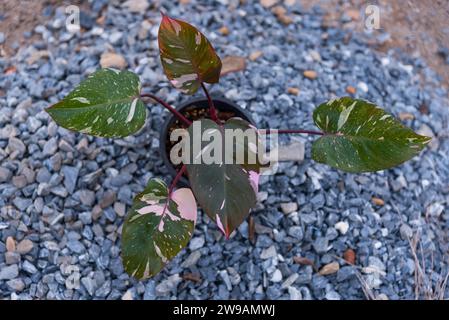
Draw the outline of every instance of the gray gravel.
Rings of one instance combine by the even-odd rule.
[[[30,32],[42,36],[11,59],[0,58],[0,69],[14,65],[18,72],[0,77],[0,87],[5,93],[0,102],[0,298],[15,299],[292,299],[415,299],[415,273],[425,281],[417,290],[420,298],[438,294],[439,282],[448,274],[449,180],[448,103],[447,92],[423,60],[392,52],[385,54],[376,53],[365,43],[368,36],[355,35],[339,29],[322,27],[322,12],[318,7],[307,12],[298,5],[288,8],[294,23],[286,27],[269,11],[254,1],[238,6],[239,0],[192,1],[186,6],[164,3],[164,8],[150,8],[143,14],[130,12],[116,1],[94,0],[90,11],[82,11],[81,22],[85,32],[73,35],[64,29],[65,8],[45,7],[52,19]],[[159,275],[147,281],[137,282],[124,273],[120,257],[120,234],[124,214],[151,176],[168,177],[158,153],[160,125],[168,114],[160,108],[151,105],[148,123],[138,135],[115,141],[71,133],[53,123],[42,109],[63,97],[82,79],[98,68],[101,54],[113,50],[125,58],[128,68],[139,73],[145,88],[176,105],[185,98],[172,88],[163,76],[158,56],[156,36],[160,9],[198,25],[208,36],[222,57],[229,55],[247,56],[260,49],[264,54],[255,61],[249,61],[245,71],[228,75],[214,88],[250,111],[260,128],[313,128],[311,115],[314,107],[334,95],[343,96],[348,85],[357,88],[356,96],[376,102],[398,116],[406,116],[404,122],[415,129],[435,136],[431,145],[421,156],[393,169],[373,174],[344,174],[310,160],[310,143],[306,143],[304,161],[282,163],[278,174],[262,178],[258,204],[252,215],[255,221],[255,243],[250,242],[246,221],[227,241],[203,213],[200,217],[192,242]],[[351,248],[356,254],[355,267],[343,261],[344,252]],[[322,275],[317,271],[334,261],[340,265],[332,274]],[[317,78],[313,80],[303,77],[304,70],[316,70]],[[314,138],[291,137],[290,141],[302,145]],[[99,12],[106,13],[105,26],[96,25]],[[231,33],[223,37],[217,30],[225,24]],[[299,88],[299,95],[287,94],[287,87]],[[417,267],[413,251],[426,266]],[[371,197],[381,198],[385,205],[375,205]],[[439,294],[449,298],[448,290]]]

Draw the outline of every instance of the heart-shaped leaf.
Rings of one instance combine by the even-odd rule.
[[[227,237],[241,224],[248,215],[251,208],[255,205],[259,174],[255,171],[246,170],[242,165],[235,163],[233,153],[226,155],[226,150],[233,150],[226,147],[226,141],[224,131],[227,127],[227,123],[222,127],[207,118],[193,123],[188,130],[191,142],[191,156],[186,166],[192,189],[198,202],[211,219],[216,222],[218,226]],[[214,158],[215,154],[221,148],[221,158]],[[207,162],[205,156],[214,160],[211,162]],[[234,146],[231,141],[230,147]]]
[[[174,87],[187,94],[192,94],[197,91],[202,82],[211,83],[217,83],[219,79],[222,63],[211,44],[205,36],[193,26],[186,22],[163,15],[158,35],[159,46],[161,61],[166,75]]]
[[[67,129],[101,137],[124,137],[136,132],[144,125],[146,116],[146,109],[144,103],[139,99],[140,93],[140,82],[137,75],[129,71],[121,71],[109,68],[99,70],[92,74],[85,80],[80,83],[75,89],[59,102],[46,109],[55,122],[59,125]]]
[[[173,258],[186,246],[192,235],[197,216],[197,205],[191,190],[187,188],[176,189],[172,194],[167,205],[168,191],[166,184],[161,179],[151,179],[143,192],[136,196],[134,203],[124,223],[122,233],[122,254],[123,262],[126,272],[137,279],[143,279],[153,276],[159,272],[169,260]]]
[[[323,130],[325,134],[313,143],[312,150],[312,156],[314,160],[348,172],[363,172],[383,170],[400,164],[418,154],[430,140],[430,138],[416,134],[382,109],[371,103],[361,100],[344,97],[321,104],[314,112],[313,117],[317,126]]]

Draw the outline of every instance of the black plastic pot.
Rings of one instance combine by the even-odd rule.
[[[243,109],[232,101],[219,94],[212,94],[211,96],[220,117],[220,112],[233,113],[235,117],[239,117],[247,121],[253,125],[255,125],[254,121],[248,111]],[[174,166],[169,159],[169,154],[170,150],[167,150],[167,146],[166,142],[169,138],[169,128],[175,124],[176,118],[171,112],[170,114],[162,126],[160,134],[160,151],[164,164],[171,176],[175,177],[177,172]],[[181,114],[185,115],[186,111],[189,111],[193,109],[208,109],[209,107],[206,97],[202,97],[200,98],[196,98],[190,99],[181,104],[176,108]],[[180,185],[188,186],[189,182],[185,177],[181,177],[180,181]]]

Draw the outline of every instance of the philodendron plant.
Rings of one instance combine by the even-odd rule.
[[[201,88],[205,93],[209,106],[207,114],[194,121],[151,93],[142,93],[138,76],[130,71],[122,71],[109,68],[100,70],[90,75],[62,100],[46,109],[55,122],[67,129],[99,137],[121,138],[135,133],[144,126],[146,115],[145,100],[155,101],[173,113],[183,130],[190,138],[181,148],[182,159],[176,176],[169,187],[161,179],[150,179],[145,189],[137,195],[123,225],[121,242],[123,263],[126,271],[132,276],[141,279],[155,275],[186,246],[193,233],[197,215],[197,202],[208,216],[214,221],[227,238],[248,216],[251,208],[255,206],[259,175],[265,166],[260,160],[249,162],[250,154],[260,156],[260,149],[251,142],[231,142],[231,152],[223,146],[230,140],[225,138],[214,151],[215,155],[220,154],[220,162],[195,161],[207,154],[213,143],[217,144],[216,133],[222,133],[226,130],[239,130],[252,133],[258,137],[262,134],[314,134],[320,137],[312,144],[312,158],[316,161],[347,172],[366,172],[382,170],[398,165],[418,154],[430,139],[415,133],[373,103],[348,97],[334,99],[318,106],[313,113],[313,120],[320,131],[295,129],[275,130],[258,130],[248,122],[239,118],[221,119],[206,88],[205,83],[213,84],[219,81],[222,64],[220,59],[206,37],[193,26],[183,21],[163,15],[158,37],[161,62],[165,73],[173,86],[185,94],[192,95]],[[190,188],[175,188],[182,176],[188,176]],[[239,152],[248,154],[241,162],[224,160],[236,160]],[[215,139],[202,139],[206,135]],[[195,133],[195,125],[200,131]],[[195,152],[195,142],[199,145]]]

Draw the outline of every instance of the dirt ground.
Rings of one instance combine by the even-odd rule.
[[[12,56],[16,53],[15,44],[16,42],[20,46],[24,46],[36,39],[36,35],[34,35],[28,39],[24,37],[24,32],[31,31],[37,26],[46,22],[49,17],[45,17],[42,12],[45,7],[49,5],[79,4],[83,2],[82,0],[63,1],[59,0],[0,0],[0,32],[4,33],[6,38],[3,44],[0,45],[0,57],[7,57]]]
[[[326,24],[331,25],[340,25],[344,28],[351,29],[362,33],[364,29],[363,13],[368,4],[378,5],[380,12],[380,25],[381,31],[390,33],[390,38],[381,45],[373,44],[376,49],[384,52],[390,49],[400,49],[410,54],[414,57],[423,57],[429,66],[435,70],[441,77],[445,86],[449,89],[449,64],[445,61],[445,57],[438,51],[442,48],[449,48],[449,0],[376,0],[372,1],[354,0],[299,0],[306,9],[318,4],[326,11]],[[343,14],[349,16],[352,21],[341,23]]]
[[[315,5],[319,5],[326,11],[326,25],[336,25],[362,32],[364,27],[363,20],[364,9],[369,4],[377,4],[380,9],[380,27],[390,34],[390,39],[386,41],[380,46],[372,43],[376,50],[386,51],[392,48],[401,49],[416,57],[422,56],[426,61],[442,78],[445,85],[449,88],[449,65],[445,60],[444,56],[439,52],[440,48],[449,48],[449,0],[375,0],[369,2],[361,0],[278,0],[279,5],[284,2],[286,6],[296,1],[300,1],[305,8],[309,8]],[[6,40],[0,47],[0,56],[11,56],[15,54],[14,42],[22,46],[26,45],[29,41],[33,41],[33,37],[26,40],[22,34],[26,31],[31,31],[36,26],[44,22],[49,18],[43,16],[42,11],[48,4],[78,4],[84,1],[29,0],[0,0],[0,31],[5,34]],[[342,22],[342,15],[351,17],[350,21]],[[184,4],[187,0],[181,0]]]
[[[17,40],[20,44],[24,44],[23,32],[30,31],[44,19],[40,14],[36,14],[36,12],[41,12],[44,1],[23,0],[19,1],[11,0],[0,0],[0,32],[4,33],[6,38],[4,42],[0,47],[0,56],[10,56],[14,51],[12,47],[13,42]]]

